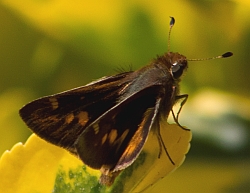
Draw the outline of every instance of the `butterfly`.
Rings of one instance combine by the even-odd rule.
[[[90,167],[101,171],[100,183],[106,185],[111,185],[120,172],[130,166],[136,159],[142,150],[150,131],[154,132],[158,135],[159,145],[164,147],[166,154],[168,149],[165,146],[160,134],[160,121],[166,121],[171,111],[172,112],[175,122],[183,128],[178,121],[178,116],[181,109],[188,97],[188,94],[179,95],[179,84],[182,75],[188,66],[187,58],[181,54],[169,52],[155,58],[147,65],[136,71],[130,71],[111,76],[103,77],[84,86],[53,95],[40,98],[29,103],[20,110],[20,116],[30,129],[40,137],[53,144],[62,147],[80,158],[84,163]],[[182,100],[179,111],[175,117],[172,109],[173,105],[180,100]],[[231,56],[231,51],[215,58],[223,58]],[[170,32],[175,21],[171,16],[170,27]],[[171,156],[168,155],[172,163]]]

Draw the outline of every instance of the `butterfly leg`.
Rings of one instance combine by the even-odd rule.
[[[159,122],[155,123],[157,124],[157,136],[159,144],[160,149],[159,151],[158,158],[160,158],[162,151],[162,147],[163,147],[166,154],[172,164],[175,165],[175,164],[168,152],[168,151],[165,145],[160,132],[160,127]]]
[[[181,99],[183,101],[180,103],[180,107],[176,115],[176,117],[173,110],[174,109],[171,109],[172,115],[174,119],[174,120],[178,126],[179,126],[184,130],[190,131],[188,130],[191,130],[184,127],[181,125],[180,124],[178,120],[179,119],[179,115],[182,109],[182,108],[186,102],[188,98],[188,94],[182,94],[184,95],[179,95],[175,97],[175,99],[176,101]]]

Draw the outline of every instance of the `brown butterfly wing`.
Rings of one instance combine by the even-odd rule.
[[[20,111],[20,115],[29,128],[40,137],[54,144],[67,149],[73,153],[75,153],[75,149],[74,144],[76,140],[89,124],[114,106],[119,95],[119,90],[127,84],[127,82],[123,80],[131,73],[128,72],[98,80],[85,86],[74,89],[57,94],[41,98],[31,102],[24,106]]]
[[[92,124],[87,127],[77,140],[75,145],[79,156],[83,161],[86,164],[93,168],[108,171],[106,172],[121,170],[132,164],[141,151],[153,123],[156,119],[159,108],[160,98],[158,97],[159,89],[163,88],[160,86],[151,86],[143,90],[132,95],[115,106],[101,116]]]

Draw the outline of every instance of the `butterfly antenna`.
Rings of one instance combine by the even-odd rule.
[[[223,58],[231,57],[233,54],[232,52],[227,52],[223,54],[218,56],[209,58],[197,59],[187,59],[187,61],[198,61],[209,60]]]
[[[174,17],[171,17],[170,15],[171,20],[170,21],[170,25],[168,37],[168,52],[170,52],[170,37],[172,28],[174,25],[175,21]]]

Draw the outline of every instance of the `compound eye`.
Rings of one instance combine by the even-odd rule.
[[[173,77],[175,79],[181,78],[180,77],[183,73],[183,71],[185,67],[186,66],[180,63],[174,62],[176,63],[172,64],[171,68]]]

